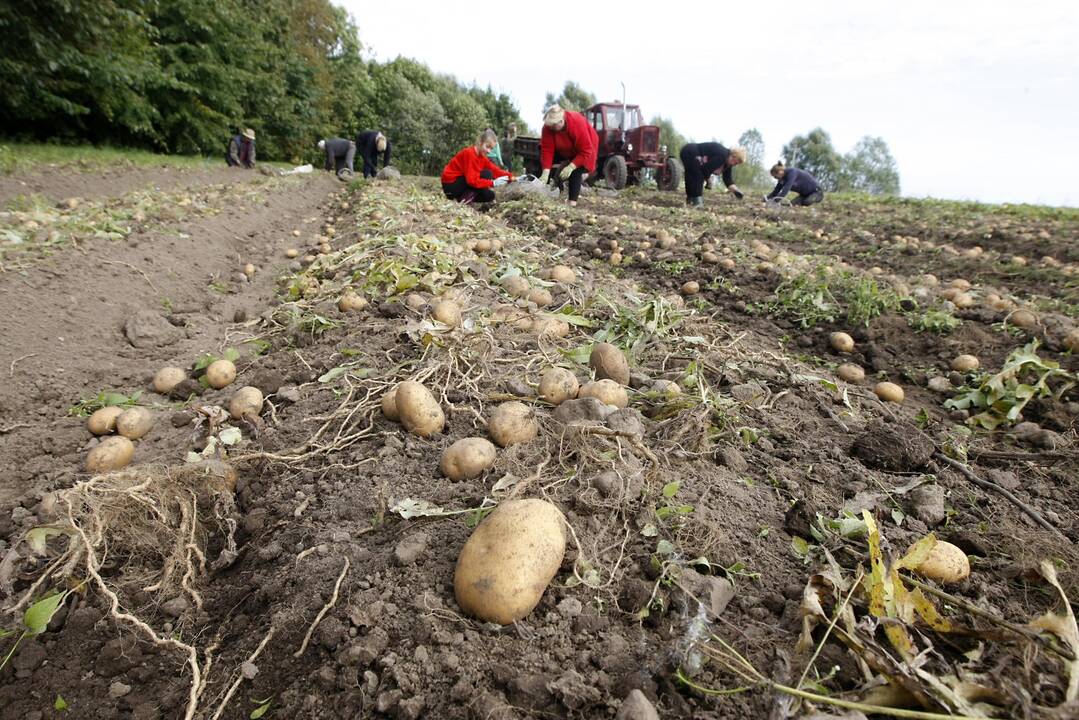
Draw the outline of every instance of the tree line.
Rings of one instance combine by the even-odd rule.
[[[332,136],[351,137],[363,129],[380,129],[394,141],[394,161],[404,172],[436,174],[448,158],[488,125],[500,132],[514,121],[522,133],[528,129],[512,99],[489,88],[470,87],[405,57],[382,63],[364,59],[356,27],[345,10],[326,0],[21,0],[0,5],[0,132],[15,138],[108,144],[181,154],[224,155],[228,137],[245,126],[255,129],[260,158],[293,161],[316,159],[315,139]],[[895,162],[882,138],[863,138],[849,154],[839,155],[825,131],[816,129],[782,147],[787,164],[813,172],[826,190],[853,190],[879,194],[898,193],[899,180]],[[739,140],[749,151],[749,162],[735,169],[737,183],[759,188],[769,184],[763,139],[757,130],[748,130]],[[597,101],[593,94],[571,81],[545,99],[581,111]],[[663,142],[674,154],[688,141],[668,118],[653,116],[651,122],[661,127]]]
[[[504,128],[510,121],[526,127],[510,97],[487,88],[467,87],[412,60],[400,58],[383,64],[364,59],[356,27],[345,11],[326,0],[21,0],[0,5],[0,131],[13,138],[109,144],[183,154],[224,154],[228,137],[246,126],[256,130],[259,158],[295,161],[316,157],[315,139],[330,136],[350,137],[365,129],[379,129],[395,140],[395,164],[408,172],[432,172],[484,127]]]

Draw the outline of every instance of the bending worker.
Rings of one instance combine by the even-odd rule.
[[[776,201],[784,197],[791,191],[797,193],[798,197],[791,201],[791,205],[806,206],[822,202],[824,195],[823,191],[815,177],[808,172],[795,168],[786,168],[782,162],[777,162],[771,169],[770,173],[777,181],[775,188],[765,197],[765,201]]]
[[[485,203],[494,201],[495,195],[492,188],[501,186],[513,179],[513,175],[494,164],[487,155],[498,142],[497,135],[489,129],[482,132],[473,146],[466,147],[457,153],[444,168],[441,177],[442,187],[446,197],[464,203],[470,203],[474,201]]]
[[[732,173],[733,167],[745,162],[747,153],[744,147],[738,146],[728,149],[716,141],[705,143],[689,143],[681,149],[680,155],[685,171],[685,182],[687,205],[700,206],[704,203],[702,197],[705,179],[711,174],[720,174],[728,191],[740,200],[745,196],[733,182]]]
[[[547,184],[552,166],[557,162],[565,162],[559,173],[560,180],[568,183],[569,205],[576,205],[583,182],[589,174],[595,172],[598,149],[598,138],[596,132],[581,113],[564,110],[555,103],[545,113],[540,143],[541,181]]]
[[[318,141],[318,148],[326,154],[324,170],[334,170],[339,177],[345,169],[350,174],[354,174],[354,159],[356,152],[356,143],[345,138],[335,137]]]
[[[363,161],[363,174],[365,178],[373,177],[377,174],[378,154],[383,153],[383,168],[390,165],[392,147],[387,137],[378,131],[366,131],[358,134],[355,142]]]
[[[250,169],[255,166],[256,153],[255,146],[255,133],[253,129],[247,128],[231,138],[226,157],[227,164],[232,167],[241,167]]]

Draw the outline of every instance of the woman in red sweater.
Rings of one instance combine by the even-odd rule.
[[[503,185],[514,178],[512,174],[500,168],[489,160],[487,155],[498,143],[497,137],[493,130],[485,130],[478,138],[475,145],[464,148],[454,156],[444,169],[441,176],[443,191],[447,198],[467,203],[474,201],[485,202],[493,202],[495,198],[492,188]]]
[[[598,148],[598,138],[596,132],[581,113],[564,110],[557,104],[550,107],[545,113],[540,145],[541,166],[543,171],[540,179],[546,184],[555,161],[566,163],[560,171],[560,179],[569,183],[569,205],[576,205],[583,182],[589,174],[595,172]]]

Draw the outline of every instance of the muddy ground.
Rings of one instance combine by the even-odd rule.
[[[447,203],[430,179],[342,186],[330,177],[143,171],[71,179],[5,179],[0,289],[0,406],[1,592],[13,648],[29,603],[70,589],[45,632],[23,638],[2,671],[0,717],[23,718],[321,718],[646,717],[649,703],[665,718],[796,717],[828,708],[827,700],[804,702],[723,668],[722,639],[766,678],[828,698],[879,703],[882,678],[904,691],[891,702],[935,712],[1000,717],[1071,717],[1061,640],[1002,630],[1001,619],[1022,625],[1065,604],[1037,568],[1048,559],[1068,597],[1079,597],[1079,540],[1076,357],[1068,348],[1079,310],[1079,219],[1073,211],[834,198],[810,211],[712,197],[702,211],[687,211],[676,195],[634,190],[615,198],[593,192],[574,208],[536,197],[506,198],[486,212]],[[452,579],[459,549],[494,502],[536,496],[556,503],[573,530],[561,568],[534,611],[511,626],[485,624],[460,611]],[[924,618],[876,616],[860,591],[840,600],[871,563],[864,510],[875,520],[890,560],[931,532],[968,554],[972,574],[934,602],[952,631]],[[993,432],[969,425],[974,412],[944,406],[1035,339],[1038,357],[1060,364],[1046,392]],[[588,350],[598,340],[616,343],[630,360],[629,409],[617,412],[584,403],[560,412],[535,396],[540,373],[557,364],[588,380]],[[484,436],[492,408],[513,398],[530,404],[540,431],[534,442],[500,449],[494,466],[474,480],[449,481],[438,472],[440,453],[460,437]],[[155,427],[138,441],[131,468],[103,482],[83,471],[86,455],[97,443],[84,418],[108,392],[154,411]],[[383,416],[379,400],[395,383],[411,377],[432,390],[448,418],[444,432],[421,439]],[[218,391],[193,382],[170,398],[152,391],[154,372],[236,352],[237,383]],[[228,420],[215,413],[241,384],[261,388],[268,401],[260,419]],[[224,459],[238,471],[234,488],[192,473],[203,457]],[[88,543],[71,542],[66,504],[87,494],[97,502],[82,519]],[[460,304],[465,321],[455,329],[429,320],[429,305],[440,296]],[[504,279],[519,273],[552,296],[531,301],[508,294]],[[884,626],[906,626],[921,658],[904,660]],[[872,392],[878,379],[900,384],[906,401],[884,404]],[[832,634],[811,611],[815,597],[826,614],[852,609]],[[367,300],[365,309],[342,313],[336,301],[350,287]],[[541,279],[555,262],[575,270],[572,283]],[[829,344],[834,331],[850,333],[856,349],[840,355]],[[941,297],[957,277],[972,285],[955,303]],[[953,357],[976,354],[979,371],[952,371]],[[863,368],[864,382],[838,380],[841,362]],[[42,547],[28,540],[43,525],[57,529]],[[183,579],[161,577],[178,556]],[[1034,323],[1014,324],[1020,308],[1034,313]],[[230,425],[243,439],[223,446]]]

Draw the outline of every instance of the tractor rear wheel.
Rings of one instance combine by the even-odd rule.
[[[616,155],[609,157],[604,166],[604,175],[608,188],[617,190],[621,190],[626,186],[628,169],[625,158],[621,156]]]
[[[678,189],[682,181],[684,173],[684,168],[680,160],[676,158],[671,157],[666,160],[665,166],[657,179],[657,184],[660,190],[665,191],[674,191]]]

